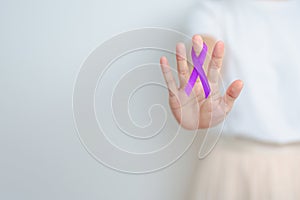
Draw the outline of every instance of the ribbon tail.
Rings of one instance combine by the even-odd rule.
[[[194,68],[187,84],[185,88],[185,91],[188,96],[190,96],[190,95],[195,84],[198,76],[198,73],[196,69]]]
[[[203,89],[205,94],[205,98],[208,98],[209,95],[211,90],[209,84],[208,80],[205,74],[204,70],[202,68],[201,72],[202,70],[203,72],[199,74]]]

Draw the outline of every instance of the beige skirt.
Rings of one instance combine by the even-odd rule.
[[[261,143],[245,139],[231,138],[223,136],[212,152],[204,160],[199,160],[193,183],[191,189],[189,200],[265,200],[300,200],[300,143],[281,145]]]

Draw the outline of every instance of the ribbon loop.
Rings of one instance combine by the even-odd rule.
[[[193,64],[194,64],[194,68],[187,84],[185,88],[185,91],[188,96],[190,96],[192,90],[195,84],[198,77],[199,76],[205,94],[205,98],[208,98],[209,95],[211,90],[210,89],[209,83],[206,75],[203,68],[203,65],[206,58],[207,52],[207,46],[204,42],[203,44],[203,48],[199,56],[197,56],[194,50],[194,48],[193,47],[191,53]]]

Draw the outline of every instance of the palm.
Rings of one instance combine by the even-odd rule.
[[[178,44],[176,50],[178,75],[180,83],[178,88],[175,82],[170,67],[166,58],[162,56],[161,61],[162,70],[169,89],[169,103],[173,114],[176,119],[184,128],[192,130],[214,126],[223,121],[227,113],[231,110],[234,101],[238,96],[242,88],[242,81],[234,81],[229,87],[225,95],[221,96],[219,89],[219,73],[222,63],[224,51],[224,46],[222,42],[218,42],[215,46],[213,51],[212,58],[208,67],[208,77],[211,89],[211,93],[207,99],[204,96],[204,91],[203,93],[201,82],[197,81],[190,96],[186,94],[184,89],[189,77],[189,73],[184,44]],[[203,42],[201,36],[195,35],[193,38],[193,47],[196,52],[200,52],[202,47]]]

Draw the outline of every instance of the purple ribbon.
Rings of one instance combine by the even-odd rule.
[[[194,50],[194,48],[193,47],[191,53],[193,64],[194,64],[194,68],[191,75],[189,80],[185,88],[185,91],[188,96],[190,96],[192,90],[195,84],[198,77],[199,75],[202,85],[205,94],[205,98],[207,98],[209,95],[211,90],[209,85],[208,80],[205,73],[203,69],[203,65],[207,54],[207,46],[204,42],[203,44],[203,48],[199,56],[197,56]]]

